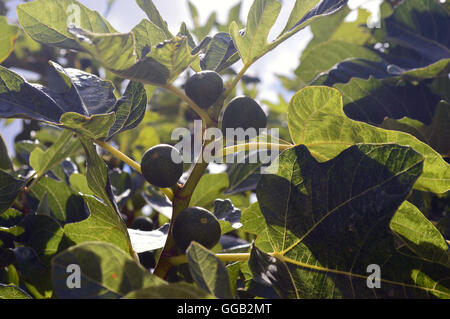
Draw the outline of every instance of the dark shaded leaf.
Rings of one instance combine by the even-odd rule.
[[[223,299],[232,299],[233,297],[231,290],[228,273],[223,263],[211,252],[199,244],[194,242],[193,241],[187,250],[187,255],[190,271],[194,280],[199,287],[217,297]]]
[[[1,134],[0,135],[0,169],[5,171],[12,170],[13,168],[11,160],[9,157],[8,150],[5,143],[3,138]]]
[[[0,213],[2,213],[11,207],[18,194],[25,185],[26,181],[19,179],[4,171],[0,169]]]
[[[385,19],[386,38],[395,44],[417,52],[420,56],[420,60],[416,60],[414,67],[422,67],[436,62],[442,59],[450,59],[450,38],[442,30],[450,30],[450,18],[448,12],[442,5],[435,1],[419,0],[403,1],[394,11],[394,14]],[[400,65],[403,68],[412,66]],[[450,64],[450,60],[446,63]]]
[[[354,120],[380,124],[387,117],[394,119],[398,119],[406,117],[420,121],[427,125],[431,124],[435,109],[441,98],[434,94],[430,89],[427,84],[422,82],[416,85],[409,83],[402,83],[390,84],[371,77],[367,80],[354,78],[348,84],[336,84],[334,87],[338,89],[342,94],[344,99],[344,111],[348,117]]]
[[[116,116],[116,120],[113,126],[111,127],[108,135],[109,139],[123,131],[132,129],[138,126],[144,117],[147,105],[147,95],[144,86],[140,83],[134,82],[130,82],[124,94],[117,102],[113,111]]]
[[[222,234],[225,234],[229,232],[240,228],[242,225],[240,221],[241,215],[241,211],[235,208],[230,199],[222,200],[219,199],[214,202],[214,210],[213,212],[217,219],[218,219],[221,226]]]

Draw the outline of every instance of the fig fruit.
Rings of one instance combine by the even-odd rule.
[[[175,219],[173,224],[172,233],[175,242],[178,248],[184,253],[192,241],[198,242],[200,244],[209,249],[216,245],[219,241],[221,236],[221,228],[218,220],[212,213],[205,209],[198,207],[189,207],[181,212]]]
[[[220,75],[213,71],[203,71],[193,75],[185,84],[185,91],[186,95],[194,101],[198,105],[203,109],[207,109],[211,106],[218,100],[222,93],[224,88],[223,81]]]
[[[164,188],[170,187],[176,184],[182,175],[183,173],[183,165],[182,158],[178,150],[172,146],[164,144],[155,146],[146,151],[141,161],[141,167],[144,178],[151,184],[157,187]]]
[[[245,130],[252,128],[256,129],[258,135],[259,134],[259,130],[265,128],[267,125],[267,117],[265,113],[262,109],[260,105],[253,99],[249,97],[243,96],[239,96],[230,101],[225,110],[222,119],[222,132],[225,138],[226,136],[226,129],[236,129],[241,128]]]

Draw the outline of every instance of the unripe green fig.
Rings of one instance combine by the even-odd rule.
[[[152,231],[153,229],[153,221],[148,217],[142,216],[138,216],[140,217],[135,218],[131,226],[131,229],[134,229],[144,231]]]
[[[265,128],[267,125],[267,117],[259,104],[253,99],[249,97],[243,96],[239,96],[230,101],[225,110],[222,119],[222,132],[225,138],[226,136],[226,129],[236,129],[241,128],[245,130],[252,128],[256,129],[258,135],[259,134],[259,130]]]
[[[156,146],[155,146],[146,151],[141,161],[142,174],[149,183],[157,187],[164,188],[170,187],[176,184],[182,175],[183,173],[183,165],[182,158],[178,150],[172,146],[165,144],[161,144]]]
[[[211,106],[218,100],[222,93],[224,88],[223,81],[220,75],[213,71],[203,71],[193,75],[185,84],[185,91],[186,95],[190,98],[199,106],[203,109],[207,109]]]
[[[173,224],[172,233],[175,242],[178,248],[184,253],[192,241],[198,242],[200,244],[209,249],[216,245],[219,241],[221,236],[221,229],[220,224],[216,217],[209,211],[200,207],[189,207],[182,211],[175,219]]]

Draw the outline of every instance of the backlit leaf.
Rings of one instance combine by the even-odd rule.
[[[444,161],[442,157],[430,147],[409,134],[381,129],[364,123],[351,120],[343,112],[342,96],[337,90],[326,87],[308,87],[297,93],[290,102],[288,116],[289,128],[293,142],[298,145],[303,144],[307,146],[313,156],[323,162],[336,156],[346,148],[359,143],[393,143],[410,146],[416,151],[423,155],[425,159],[423,173],[416,183],[415,188],[439,193],[443,193],[449,190],[450,170],[450,165]]]

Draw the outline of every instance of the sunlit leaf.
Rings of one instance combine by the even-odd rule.
[[[416,151],[423,155],[425,159],[423,173],[416,183],[415,188],[438,193],[443,193],[449,190],[450,170],[450,165],[444,161],[442,157],[430,147],[409,134],[381,129],[364,123],[351,120],[343,112],[342,96],[337,90],[326,87],[309,87],[302,90],[294,96],[290,102],[288,116],[289,128],[293,142],[298,145],[303,144],[307,146],[313,156],[323,162],[336,156],[346,148],[359,143],[393,143],[410,146]]]
[[[44,43],[67,49],[84,50],[75,40],[75,36],[68,32],[68,28],[70,24],[79,23],[78,27],[97,33],[114,33],[117,31],[97,12],[89,9],[76,0],[63,0],[56,2],[52,0],[38,0],[18,5],[17,9],[17,13],[19,21],[24,30],[37,42]],[[79,21],[77,21],[77,16],[79,16]]]
[[[236,23],[232,23],[230,27],[230,33],[242,59],[245,64],[251,63],[260,56],[264,54],[268,46],[267,40],[269,33],[275,22],[281,10],[281,3],[275,0],[255,0],[249,12],[247,20],[247,25],[243,37],[240,33],[239,27]]]
[[[18,287],[9,285],[0,284],[0,299],[32,299],[32,297],[28,295],[28,294]]]

